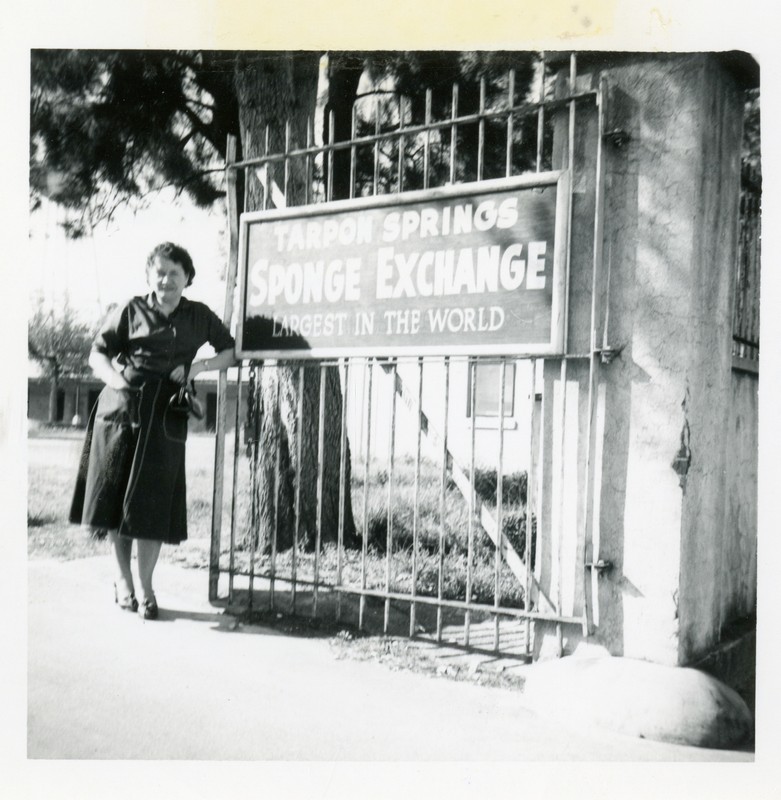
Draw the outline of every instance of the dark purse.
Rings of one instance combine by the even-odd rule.
[[[196,396],[196,391],[192,381],[188,384],[182,385],[176,393],[172,395],[169,401],[168,406],[172,411],[190,416],[198,420],[204,419],[204,411],[203,406]]]

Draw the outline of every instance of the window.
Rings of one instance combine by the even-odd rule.
[[[472,416],[471,402],[472,394],[471,380],[474,373],[476,386],[474,415],[499,418],[500,378],[501,367],[499,363],[477,363],[473,371],[469,370],[469,374],[467,394],[467,418]],[[514,415],[515,399],[515,363],[507,363],[505,373],[505,391],[504,414],[506,418]]]

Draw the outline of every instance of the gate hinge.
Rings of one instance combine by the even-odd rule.
[[[586,567],[596,570],[599,572],[603,571],[608,572],[612,570],[614,566],[613,562],[609,560],[600,559],[595,562],[587,562]]]
[[[623,347],[612,347],[606,345],[599,349],[600,359],[603,364],[608,365],[612,363],[616,356],[620,355]]]

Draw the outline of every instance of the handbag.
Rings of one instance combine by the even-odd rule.
[[[189,383],[183,384],[175,394],[171,396],[168,405],[171,410],[177,413],[181,413],[199,420],[203,419],[204,415],[204,411],[202,403],[197,398],[194,384],[191,380]]]

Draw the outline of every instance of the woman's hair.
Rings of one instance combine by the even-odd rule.
[[[158,245],[152,250],[147,259],[147,271],[151,268],[158,257],[164,257],[180,265],[187,276],[187,281],[186,286],[191,286],[195,273],[195,269],[191,258],[188,252],[183,248],[171,242],[165,242]]]

